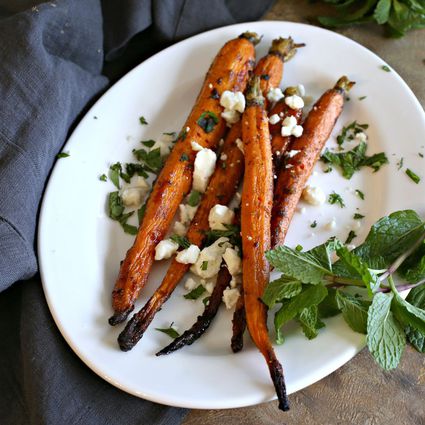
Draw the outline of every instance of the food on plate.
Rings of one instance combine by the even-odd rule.
[[[185,237],[190,244],[201,246],[206,238],[206,233],[210,227],[210,223],[218,220],[217,214],[212,216],[212,210],[219,205],[225,208],[232,199],[236,192],[243,173],[244,162],[243,149],[241,145],[241,123],[238,119],[231,127],[223,143],[218,163],[198,207],[191,221]],[[121,349],[126,351],[132,348],[140,339],[156,313],[171,294],[190,267],[190,263],[182,265],[175,258],[161,284],[143,308],[131,318],[118,340]],[[295,54],[296,47],[291,39],[280,39],[273,42],[269,53],[260,62],[256,68],[256,72],[264,76],[266,71],[268,78],[261,78],[261,87],[266,92],[273,88],[273,84],[279,84],[282,77],[283,67],[277,65]],[[220,101],[223,107],[233,111],[235,103],[245,105],[245,99],[242,94],[243,102],[234,92],[228,93],[223,91]],[[192,142],[192,149],[198,150],[197,158],[202,151]],[[195,170],[193,174],[196,175],[196,158],[195,161]]]
[[[231,348],[234,353],[241,351],[243,347],[243,337],[246,327],[246,318],[243,288],[240,289],[241,294],[235,306],[235,310],[233,316],[232,323],[232,327]]]
[[[270,223],[273,200],[273,182],[272,155],[267,113],[264,107],[264,99],[260,87],[260,78],[256,75],[251,81],[246,94],[247,106],[243,116],[242,133],[244,143],[245,159],[244,189],[242,193],[241,210],[241,227],[243,258],[243,288],[247,326],[252,339],[266,360],[279,401],[279,408],[285,411],[289,409],[289,404],[287,396],[282,367],[275,354],[269,338],[267,326],[267,306],[260,300],[269,279],[270,267],[265,254],[271,247]]]
[[[134,303],[147,280],[154,258],[156,244],[163,239],[183,198],[190,190],[192,183],[192,168],[195,161],[196,153],[192,148],[191,143],[194,139],[203,149],[214,149],[226,130],[225,120],[221,116],[222,109],[219,102],[221,94],[226,90],[237,91],[244,91],[249,74],[252,69],[255,58],[255,45],[258,41],[257,34],[246,32],[239,37],[227,42],[216,56],[207,74],[195,104],[171,153],[153,186],[139,230],[133,245],[128,251],[122,263],[112,295],[113,316],[109,320],[111,326],[123,322],[134,308]]]
[[[283,245],[288,228],[303,190],[318,158],[335,125],[336,121],[342,112],[345,93],[349,91],[354,83],[344,76],[340,78],[334,87],[326,91],[315,104],[303,123],[303,133],[301,137],[295,138],[290,147],[291,151],[296,152],[292,157],[286,159],[285,164],[280,170],[276,181],[271,225],[272,231],[272,246]]]

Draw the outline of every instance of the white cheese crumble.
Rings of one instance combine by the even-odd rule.
[[[298,84],[297,87],[297,91],[299,95],[299,96],[304,97],[306,93],[305,88],[303,84]]]
[[[125,207],[134,208],[138,208],[141,204],[144,198],[145,192],[145,191],[139,188],[133,188],[129,187],[122,190],[121,194],[121,198]]]
[[[176,256],[176,261],[183,264],[195,264],[200,254],[200,250],[198,246],[191,244],[189,247],[179,252]]]
[[[175,233],[180,236],[184,236],[186,234],[187,230],[187,226],[186,226],[182,223],[178,221],[174,223],[174,228],[173,228]]]
[[[236,144],[236,145],[241,152],[244,153],[244,146],[243,141],[239,138],[237,138],[235,142]]]
[[[227,266],[229,272],[232,276],[235,275],[242,273],[242,262],[240,257],[237,251],[233,248],[227,248],[223,255],[223,259],[225,262]]]
[[[297,124],[297,119],[293,116],[289,116],[284,119],[282,123],[281,134],[284,137],[294,135],[295,137],[299,137],[301,136],[303,131],[303,127]]]
[[[336,221],[335,217],[333,217],[330,222],[327,223],[325,227],[326,227],[327,230],[333,230],[335,229],[337,224]]]
[[[187,204],[180,204],[179,207],[180,218],[180,222],[185,225],[189,224],[192,220],[197,210],[198,206],[191,206]]]
[[[303,98],[297,95],[293,95],[291,96],[287,96],[285,99],[285,103],[292,109],[300,109],[304,107],[304,103]]]
[[[160,150],[160,155],[163,156],[167,156],[170,152],[172,148],[174,140],[174,136],[167,134],[162,134],[159,138],[150,149],[151,151],[159,148]]]
[[[157,244],[155,248],[155,260],[160,261],[158,260],[168,259],[178,250],[179,246],[177,243],[170,239],[164,239]]]
[[[205,248],[201,251],[199,256],[195,264],[191,267],[191,271],[198,276],[204,279],[208,279],[216,275],[219,271],[223,255],[227,248],[231,246],[227,238],[221,237],[211,245]]]
[[[198,152],[202,150],[203,148],[203,146],[198,143],[194,140],[192,140],[191,143],[192,150]]]
[[[210,210],[208,218],[209,225],[212,230],[226,230],[225,224],[232,224],[234,217],[235,213],[231,209],[223,205],[217,204]]]
[[[326,200],[326,196],[322,189],[318,187],[307,185],[304,189],[302,193],[303,199],[310,204],[316,206],[324,204]]]
[[[191,291],[197,287],[198,285],[198,284],[195,279],[194,279],[190,277],[186,279],[185,284],[184,286],[186,290]]]
[[[227,154],[222,153],[220,157],[220,158],[222,161],[226,161],[228,157]]]
[[[202,285],[210,295],[213,292],[216,282],[215,280],[208,280],[201,279],[201,283]]]
[[[286,155],[287,157],[291,158],[298,154],[301,151],[299,150],[291,150],[287,152]]]
[[[356,247],[357,246],[353,244],[350,244],[346,245],[346,248],[350,251],[354,250]]]
[[[232,309],[236,304],[240,296],[240,291],[236,288],[226,288],[223,292],[223,294],[222,299],[226,307],[226,309]]]
[[[222,118],[225,120],[228,125],[230,125],[234,124],[240,120],[240,115],[237,111],[229,110],[226,109],[225,111],[221,113]]]
[[[230,286],[231,288],[235,288],[241,285],[242,281],[242,277],[239,273],[239,275],[236,275],[232,276],[232,278],[230,282]]]
[[[355,140],[359,142],[366,142],[368,137],[367,138],[367,134],[363,132],[360,132],[355,135]]]
[[[222,94],[220,100],[220,105],[224,107],[225,109],[240,112],[238,113],[243,113],[245,109],[245,98],[242,92],[238,91],[239,92],[234,92],[226,90]]]
[[[273,125],[278,123],[281,119],[279,115],[278,114],[274,114],[270,116],[269,119],[270,124],[272,124]]]
[[[211,149],[204,148],[197,153],[194,164],[193,183],[193,189],[201,192],[205,192],[209,179],[213,173],[215,168],[217,156]]]
[[[284,95],[281,89],[279,88],[271,88],[267,94],[267,99],[272,103],[277,102],[281,99],[284,98]]]

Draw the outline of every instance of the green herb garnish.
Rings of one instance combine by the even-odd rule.
[[[111,181],[117,189],[120,189],[119,177],[122,172],[122,167],[120,162],[118,162],[110,166],[110,170],[109,175]]]
[[[140,142],[145,146],[149,148],[151,148],[155,145],[156,141],[151,139],[149,140],[145,140]]]
[[[189,160],[189,156],[185,153],[183,153],[180,158],[179,160],[182,162],[187,161]]]
[[[356,212],[353,216],[354,219],[356,220],[363,219],[365,216],[361,214],[357,213]]]
[[[180,334],[172,327],[173,325],[173,323],[171,323],[169,328],[155,328],[155,330],[159,331],[165,334],[174,339],[180,336]]]
[[[229,242],[233,245],[241,247],[240,227],[235,225],[229,224],[224,224],[227,230],[210,230],[206,232],[207,240],[206,245],[209,246],[221,237],[225,237],[229,238]]]
[[[133,150],[133,153],[137,160],[143,163],[145,167],[149,171],[155,173],[155,174],[159,172],[163,165],[163,162],[160,151],[159,147],[148,152],[144,149]]]
[[[405,158],[401,157],[397,164],[397,169],[400,170],[403,166],[404,159]]]
[[[70,156],[70,154],[65,152],[62,152],[58,154],[57,153],[56,158],[60,159],[61,158],[65,158]]]
[[[360,101],[361,101],[367,98],[367,96],[362,96],[357,99]]]
[[[406,171],[405,171],[409,178],[415,182],[416,184],[420,184],[419,183],[421,179],[418,175],[411,170],[412,169],[407,168]]]
[[[184,295],[185,300],[186,299],[195,300],[199,298],[200,296],[204,294],[205,290],[205,289],[202,285],[198,285],[198,286],[188,293]]]
[[[363,200],[365,199],[365,196],[363,192],[358,189],[356,189],[355,192],[358,197]]]
[[[203,112],[197,122],[198,125],[207,133],[209,133],[213,131],[216,124],[217,125],[219,121],[219,120],[216,114],[210,111],[205,111],[207,112]]]
[[[335,192],[334,192],[330,194],[328,198],[328,202],[331,204],[337,204],[341,207],[339,208],[344,208],[345,206],[345,204],[341,196]]]
[[[103,175],[99,176],[99,180],[105,182],[107,181],[107,177],[106,174],[101,174]]]
[[[382,67],[381,65],[381,69],[385,71],[386,72],[391,72],[391,70],[387,65],[383,65]]]
[[[317,221],[315,220],[314,219],[313,223],[310,224],[311,229],[312,228],[316,228],[317,226]]]
[[[177,243],[181,248],[185,249],[189,248],[191,244],[188,239],[185,236],[173,235],[169,237],[171,238],[170,239]]]
[[[148,123],[145,118],[144,116],[140,116],[139,119],[140,124],[143,125],[147,125]]]
[[[337,137],[337,142],[340,147],[346,140],[353,140],[356,134],[360,133],[369,128],[368,124],[360,124],[356,122],[358,121],[353,121],[353,122],[344,127],[343,128],[341,132]],[[349,98],[346,99],[349,100]]]
[[[357,234],[352,230],[351,229],[346,239],[345,244],[350,244],[357,236]]]
[[[110,218],[114,220],[119,222],[123,229],[125,233],[128,233],[133,235],[137,234],[138,229],[134,226],[127,224],[128,218],[133,215],[134,211],[124,214],[124,206],[121,198],[118,191],[110,193],[108,197],[108,214]]]
[[[197,206],[200,202],[202,195],[202,193],[198,191],[194,190],[192,190],[189,196],[188,201],[188,205],[192,206],[193,207]]]
[[[206,271],[208,268],[208,261],[203,261],[201,265],[201,270]]]

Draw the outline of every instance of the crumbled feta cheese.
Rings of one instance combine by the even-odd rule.
[[[216,282],[215,280],[207,280],[201,279],[201,283],[202,285],[210,295],[213,292]]]
[[[226,309],[232,309],[236,304],[240,296],[240,291],[236,288],[226,288],[223,292],[223,294],[222,299],[226,307]]]
[[[304,207],[297,207],[297,208],[296,210],[302,214],[305,214],[306,212],[306,208]]]
[[[244,146],[243,141],[239,138],[237,138],[235,142],[237,147],[238,147],[241,152],[244,153]]]
[[[155,260],[160,261],[158,260],[168,259],[178,250],[179,246],[177,243],[170,239],[164,239],[157,244],[155,248]]]
[[[221,113],[222,118],[225,120],[228,125],[231,125],[239,121],[240,119],[240,114],[236,111],[224,109],[226,110]]]
[[[367,134],[363,132],[358,132],[355,136],[355,140],[359,142],[366,142],[367,140]]]
[[[195,264],[191,267],[191,271],[198,276],[204,279],[208,279],[216,275],[219,271],[223,255],[227,248],[231,246],[226,237],[222,237],[217,240],[211,245],[205,248],[201,251],[199,256]]]
[[[304,102],[302,98],[300,96],[296,95],[291,95],[293,96],[287,96],[285,99],[285,103],[292,109],[300,109],[304,107]]]
[[[227,266],[229,272],[232,276],[235,275],[242,273],[242,264],[241,259],[237,251],[233,248],[227,248],[223,255],[223,259],[225,262]]]
[[[287,126],[282,126],[281,129],[281,134],[283,137],[287,137],[291,135],[292,131],[292,128]]]
[[[241,285],[242,281],[242,275],[240,274],[238,275],[236,275],[232,276],[232,278],[230,282],[230,286],[231,288],[235,288]]]
[[[129,187],[122,190],[121,196],[124,206],[129,207],[138,208],[141,204],[144,198],[145,191],[139,188],[133,188]]]
[[[191,206],[187,204],[180,204],[179,207],[180,218],[180,222],[185,225],[189,224],[192,220],[197,210],[198,206]]]
[[[357,246],[353,244],[350,244],[346,245],[346,248],[350,251],[354,250],[356,247]]]
[[[298,154],[301,151],[299,150],[291,150],[287,152],[286,155],[287,157],[291,158]]]
[[[222,153],[220,157],[220,158],[222,161],[226,161],[228,157],[227,154]]]
[[[129,187],[144,189],[148,190],[150,186],[149,185],[146,181],[144,177],[136,175],[134,175],[130,180]]]
[[[225,224],[232,224],[234,217],[234,212],[226,206],[217,204],[210,210],[208,219],[210,228],[213,230],[226,230]]]
[[[295,137],[300,137],[303,133],[303,127],[300,125],[296,125],[292,130],[291,134]]]
[[[285,96],[280,88],[271,88],[267,94],[267,98],[271,103],[277,102]]]
[[[274,114],[270,116],[269,119],[270,124],[272,124],[273,125],[278,123],[281,119],[278,114]]]
[[[327,230],[334,230],[336,227],[336,220],[334,216],[331,221],[326,224],[325,226]]]
[[[171,144],[175,141],[175,133],[162,133],[162,134],[160,137],[160,141],[164,143]]]
[[[150,149],[151,151],[159,148],[160,150],[160,155],[163,156],[167,156],[170,152],[172,148],[174,140],[173,136],[171,135],[166,134],[162,134],[155,142],[153,146]]]
[[[239,92],[234,92],[226,90],[222,94],[220,100],[220,105],[224,107],[226,110],[235,111],[243,113],[245,109],[245,98],[242,92],[238,91]]]
[[[315,206],[319,205],[324,204],[326,200],[326,196],[322,189],[318,187],[307,185],[304,189],[302,193],[303,199],[310,204]]]
[[[297,91],[299,95],[299,96],[304,97],[306,92],[305,93],[305,89],[304,85],[300,84],[298,84],[297,87]]]
[[[203,148],[203,146],[202,146],[194,140],[192,140],[191,143],[192,150],[196,151],[197,152],[201,151]]]
[[[182,223],[178,221],[174,223],[174,231],[177,235],[182,236],[184,236],[185,235],[187,231],[187,227]]]
[[[186,290],[191,291],[197,287],[198,285],[198,284],[195,279],[194,279],[190,277],[186,279],[185,284],[184,286]]]
[[[209,149],[205,148],[197,153],[194,164],[193,183],[193,189],[201,192],[205,192],[209,179],[213,173],[215,168],[217,158],[215,153]]]
[[[200,254],[200,250],[198,246],[191,244],[188,248],[181,251],[176,255],[176,261],[183,264],[195,264]]]

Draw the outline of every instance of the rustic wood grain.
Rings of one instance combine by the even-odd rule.
[[[425,357],[409,347],[404,352],[401,364],[395,371],[384,372],[376,365],[367,350],[363,350],[350,362],[323,380],[291,396],[291,412],[281,413],[277,408],[277,401],[247,408],[222,410],[191,411],[182,424],[187,425],[235,425],[239,424],[254,425],[270,425],[274,424],[293,425],[425,425]],[[393,39],[385,38],[382,29],[373,25],[367,25],[337,30],[342,34],[357,41],[376,53],[392,66],[404,79],[416,95],[421,103],[425,105],[425,86],[424,82],[425,62],[425,30],[412,32],[402,39]],[[309,23],[311,16],[330,13],[332,9],[320,2],[312,4],[305,0],[281,0],[276,2],[272,8],[263,18],[269,20],[283,20]]]

